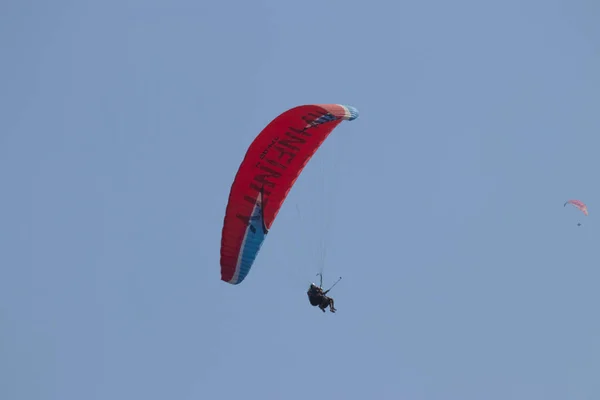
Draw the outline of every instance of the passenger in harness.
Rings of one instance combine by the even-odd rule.
[[[328,305],[331,312],[335,313],[336,311],[333,298],[326,296],[330,289],[324,292],[321,287],[318,286],[313,283],[312,282],[307,292],[310,303],[313,306],[318,306],[324,313]]]

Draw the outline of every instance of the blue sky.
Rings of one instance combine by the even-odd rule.
[[[599,228],[595,217],[599,195],[600,7],[590,0],[424,1],[247,1],[131,0],[27,2],[9,0],[0,4],[1,77],[0,184],[0,398],[25,400],[160,399],[303,399],[310,395],[328,399],[519,400],[596,399],[600,397]],[[220,281],[219,244],[229,187],[249,143],[272,118],[290,107],[311,103],[343,103],[359,108],[360,118],[340,125],[307,167],[287,199],[249,276],[237,287]],[[344,276],[332,292],[339,312],[324,314],[309,305],[304,291],[323,266],[326,285]],[[562,204],[569,198],[581,198],[590,208],[589,218]]]

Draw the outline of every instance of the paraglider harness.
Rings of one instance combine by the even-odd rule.
[[[322,285],[322,274],[319,273],[320,277],[321,277],[320,284],[318,287],[313,283],[309,288],[307,292],[310,304],[313,306],[317,306],[324,312],[329,305],[331,312],[335,313],[336,311],[334,304],[334,300],[326,295],[341,279],[341,277],[327,290],[323,292]]]

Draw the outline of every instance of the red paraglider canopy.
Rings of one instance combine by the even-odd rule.
[[[588,214],[587,206],[581,201],[579,200],[569,200],[564,203],[564,206],[568,205],[566,204],[571,204],[580,210],[587,216]]]
[[[352,107],[334,104],[299,106],[286,111],[274,119],[255,139],[250,146],[240,166],[231,188],[222,230],[221,249],[221,279],[232,284],[239,284],[247,275],[266,236],[290,190],[305,166],[330,133],[344,120],[355,120],[358,116],[358,111]]]

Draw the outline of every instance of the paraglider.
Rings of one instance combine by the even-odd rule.
[[[567,204],[571,204],[572,205],[581,211],[586,216],[588,216],[588,210],[586,204],[579,200],[569,200],[564,203],[565,208]],[[581,226],[581,222],[578,222],[577,226]]]
[[[358,111],[353,107],[335,104],[314,104],[295,107],[282,113],[264,128],[250,145],[238,170],[231,187],[222,230],[220,254],[221,280],[236,285],[242,282],[248,274],[271,227],[285,199],[305,166],[328,136],[342,121],[352,121],[358,117]]]
[[[577,208],[581,211],[587,216],[588,214],[587,206],[581,201],[579,200],[569,200],[564,203],[564,206],[568,205],[566,204],[571,204]]]
[[[323,291],[322,287],[323,277],[322,273],[318,273],[317,276],[320,276],[320,283],[318,287],[315,283],[311,283],[307,293],[309,301],[312,306],[317,306],[324,312],[329,305],[330,312],[334,313],[337,311],[334,305],[334,299],[326,295],[338,284],[342,277],[341,277],[327,290]]]
[[[336,311],[333,298],[327,296],[328,291],[323,291],[321,287],[317,286],[312,282],[307,292],[310,304],[313,306],[317,306],[325,313],[326,308],[329,306],[330,312],[335,313]]]

